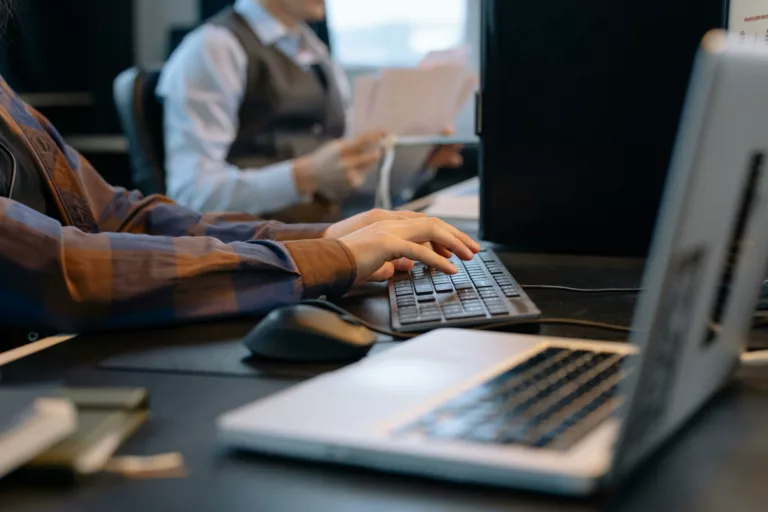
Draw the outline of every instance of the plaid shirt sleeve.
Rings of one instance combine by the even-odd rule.
[[[76,175],[100,232],[88,233],[45,216],[11,200],[0,197],[0,324],[38,326],[65,332],[82,332],[90,330],[166,325],[246,314],[259,314],[306,298],[345,293],[355,281],[355,260],[342,242],[320,238],[327,226],[305,225],[290,226],[275,222],[264,222],[247,215],[204,215],[185,209],[160,196],[146,196],[109,186],[78,153],[66,146],[56,131],[42,116],[29,109],[46,133],[63,152],[68,164],[66,171]]]

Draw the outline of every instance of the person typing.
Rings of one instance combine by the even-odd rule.
[[[54,333],[157,326],[259,313],[310,298],[341,296],[353,286],[371,280],[386,280],[398,269],[411,269],[414,259],[450,273],[456,270],[446,257],[453,253],[468,260],[481,248],[465,234],[436,219],[416,213],[396,213],[376,210],[333,224],[289,224],[260,220],[248,213],[202,214],[177,204],[162,195],[145,197],[138,192],[109,186],[85,159],[65,143],[59,133],[43,116],[23,102],[0,77],[0,306],[0,338],[5,346],[23,343],[31,332],[41,336]]]

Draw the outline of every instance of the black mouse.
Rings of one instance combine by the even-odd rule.
[[[244,339],[244,344],[254,355],[270,359],[295,362],[309,362],[318,363],[355,361],[365,357],[377,340],[376,334],[367,328],[343,317],[337,313],[315,306],[300,304],[275,310],[257,325]]]

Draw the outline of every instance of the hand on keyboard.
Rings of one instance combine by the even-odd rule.
[[[480,250],[479,244],[456,228],[436,218],[425,217],[378,222],[340,238],[354,256],[357,266],[357,283],[365,282],[374,278],[379,280],[389,278],[394,274],[396,261],[399,268],[408,266],[408,262],[398,261],[404,258],[413,261],[417,261],[448,274],[455,274],[458,270],[445,256],[422,244],[429,244],[443,248],[465,261],[470,261]]]
[[[393,329],[400,331],[416,332],[441,327],[458,327],[497,323],[515,319],[533,318],[540,315],[540,311],[522,290],[492,250],[485,250],[470,261],[462,261],[455,256],[450,256],[450,262],[458,268],[458,272],[450,274],[419,264],[394,276],[389,288]]]

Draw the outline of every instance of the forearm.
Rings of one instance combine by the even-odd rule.
[[[137,328],[213,319],[243,314],[263,314],[274,308],[321,295],[342,295],[354,283],[354,261],[341,243],[333,240],[324,240],[278,243],[268,241],[226,244],[213,238],[201,237],[170,238],[120,233],[87,234],[62,225],[12,202],[12,207],[0,212],[0,277],[4,283],[0,290],[0,302],[4,304],[0,319],[3,325],[41,326],[58,331],[81,332],[97,329]]]
[[[329,226],[325,224],[286,224],[274,221],[264,221],[251,214],[243,213],[214,213],[202,214],[179,205],[162,196],[143,197],[138,192],[121,189],[110,189],[110,200],[100,209],[102,213],[99,223],[103,231],[176,237],[187,236],[206,236],[216,238],[224,243],[257,240],[290,241],[322,238]]]

